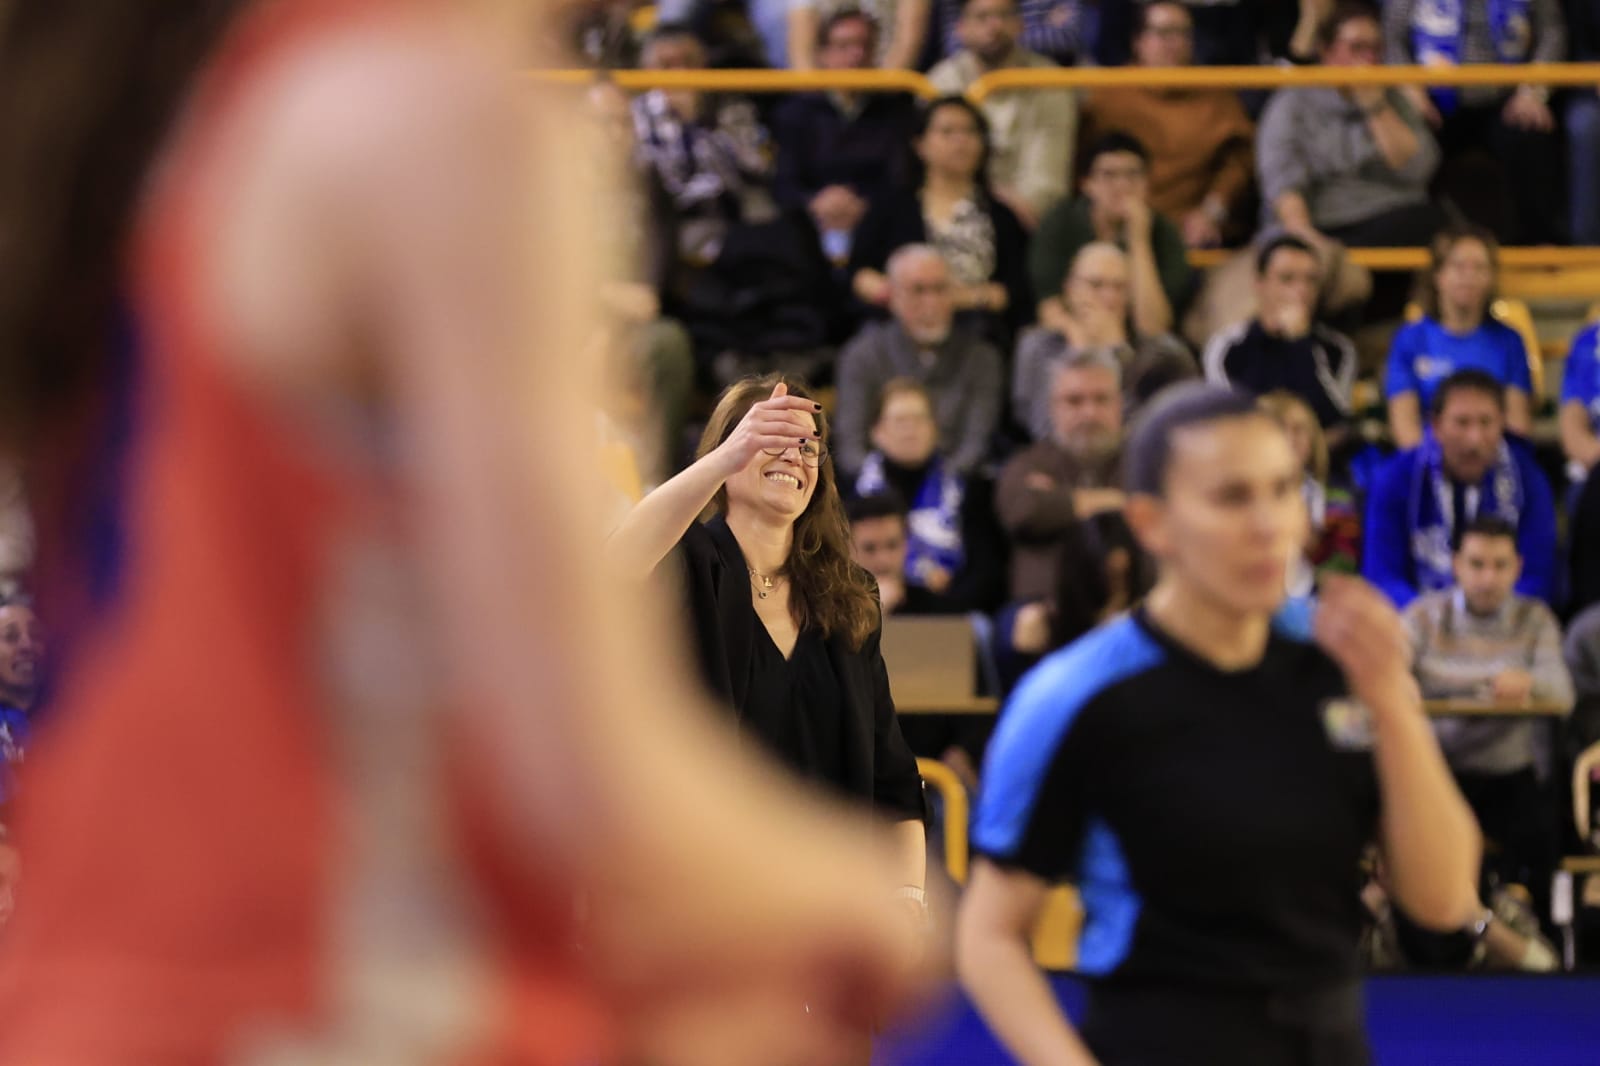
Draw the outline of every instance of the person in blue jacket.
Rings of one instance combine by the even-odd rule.
[[[1439,383],[1456,371],[1471,368],[1482,370],[1505,388],[1505,424],[1516,433],[1526,435],[1531,425],[1531,374],[1526,346],[1518,333],[1489,314],[1496,290],[1497,245],[1487,230],[1463,224],[1440,233],[1432,250],[1432,262],[1418,297],[1424,316],[1400,328],[1391,343],[1384,386],[1391,432],[1398,447],[1409,450],[1423,442],[1423,414],[1429,411]]]
[[[1506,392],[1498,380],[1481,369],[1464,369],[1451,374],[1434,390],[1430,412],[1430,434],[1416,447],[1394,456],[1378,473],[1367,501],[1363,574],[1401,608],[1421,593],[1452,586],[1451,556],[1458,531],[1478,515],[1493,514],[1515,527],[1518,550],[1527,563],[1515,591],[1549,601],[1553,593],[1556,559],[1556,523],[1552,492],[1527,443],[1506,433]]]

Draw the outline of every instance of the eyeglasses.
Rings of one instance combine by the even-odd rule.
[[[791,446],[798,449],[801,462],[807,467],[816,468],[830,456],[826,447],[812,442],[807,442]],[[782,456],[792,449],[784,448],[778,450],[762,449],[766,455],[777,458]]]
[[[1186,39],[1192,36],[1192,27],[1185,25],[1167,25],[1151,24],[1146,26],[1144,32],[1151,35],[1162,38],[1179,38]]]

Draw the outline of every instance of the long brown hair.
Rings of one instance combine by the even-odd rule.
[[[1471,223],[1458,223],[1447,227],[1437,234],[1430,248],[1430,266],[1418,275],[1414,298],[1426,315],[1437,320],[1442,313],[1437,278],[1455,247],[1464,241],[1476,241],[1484,247],[1490,264],[1491,277],[1481,314],[1487,319],[1496,298],[1499,274],[1499,245],[1493,234],[1485,228]]]
[[[45,422],[70,409],[97,382],[110,340],[124,252],[140,192],[153,159],[203,62],[246,0],[189,0],[181,3],[107,2],[103,0],[14,0],[0,5],[0,242],[0,431],[9,447],[30,445]]]
[[[793,547],[787,565],[791,588],[790,611],[798,628],[815,627],[825,638],[841,634],[853,648],[859,649],[879,624],[879,609],[869,577],[851,558],[849,528],[837,487],[832,461],[829,457],[816,467],[814,491],[808,505],[794,523]],[[789,396],[814,398],[803,380],[779,373],[739,380],[725,390],[711,415],[697,451],[701,458],[724,442],[756,403],[769,397],[778,383],[787,384]],[[709,512],[726,515],[728,500],[725,486],[714,495]],[[827,447],[830,437],[826,414],[819,412],[814,416],[823,447]]]

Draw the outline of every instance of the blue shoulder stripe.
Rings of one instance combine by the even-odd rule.
[[[971,837],[976,849],[997,856],[1014,855],[1020,846],[1040,791],[1054,759],[1078,714],[1101,692],[1162,662],[1165,650],[1132,618],[1125,616],[1100,627],[1074,643],[1050,655],[1025,676],[1009,700],[989,746],[982,777],[981,793]]]
[[[1273,630],[1281,636],[1305,643],[1311,643],[1313,639],[1312,624],[1317,601],[1312,597],[1291,597],[1284,602],[1274,616],[1272,624]]]

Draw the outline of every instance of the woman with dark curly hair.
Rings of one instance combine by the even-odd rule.
[[[640,501],[611,539],[612,556],[629,576],[645,577],[676,549],[685,573],[687,603],[706,682],[734,710],[741,733],[754,737],[800,776],[868,804],[894,823],[901,878],[885,890],[897,890],[915,905],[907,909],[920,918],[925,856],[922,783],[895,716],[880,644],[881,620],[875,590],[867,573],[852,562],[848,528],[829,457],[827,419],[802,384],[774,375],[741,380],[725,390],[710,419],[694,464]]]

